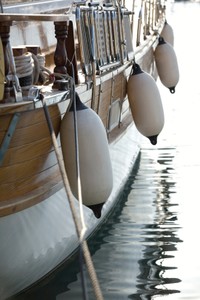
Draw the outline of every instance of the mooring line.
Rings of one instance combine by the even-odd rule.
[[[81,234],[82,230],[80,226],[75,208],[73,203],[74,199],[74,197],[71,190],[69,182],[61,155],[60,153],[58,144],[54,129],[52,123],[48,108],[46,104],[45,99],[42,99],[43,107],[50,134],[56,155],[58,162],[59,167],[63,181],[66,193],[68,197],[69,203],[74,221],[77,234],[80,242],[80,246],[81,246],[83,250],[83,254],[88,272],[90,277],[94,292],[97,300],[104,300],[97,277],[96,273],[91,257],[88,246],[86,240],[81,240]]]

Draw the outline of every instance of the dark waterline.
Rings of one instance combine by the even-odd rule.
[[[199,283],[200,279],[200,240],[198,232],[200,224],[199,215],[199,200],[200,148],[199,139],[200,115],[200,89],[199,78],[200,60],[199,56],[200,50],[199,36],[200,20],[200,2],[177,2],[170,4],[168,22],[173,27],[175,36],[175,49],[178,59],[180,71],[180,81],[177,86],[174,96],[158,82],[163,102],[165,114],[165,126],[163,132],[159,135],[157,146],[151,146],[148,141],[144,140],[139,158],[120,198],[116,209],[93,238],[89,240],[89,244],[97,274],[105,300],[142,299],[162,299],[167,300],[200,299]],[[14,299],[45,300],[83,299],[80,276],[79,257],[75,256],[72,261],[62,266],[60,270],[33,289]],[[88,299],[95,299],[90,283],[86,269],[84,270],[86,281]]]

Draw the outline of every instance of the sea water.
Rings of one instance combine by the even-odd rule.
[[[200,21],[200,2],[177,2],[169,4],[168,23],[174,28],[175,42],[174,48],[178,59],[180,74],[180,80],[173,95],[158,81],[165,113],[165,127],[160,135],[156,146],[151,146],[148,140],[144,139],[139,157],[119,200],[117,207],[93,238],[88,242],[102,292],[105,300],[142,299],[164,299],[168,300],[191,299],[200,299],[200,261],[199,257],[200,249],[200,237],[199,233],[200,223],[200,196],[199,192],[200,182],[200,47],[199,35]],[[84,266],[84,273],[86,293],[84,297],[81,280],[79,259],[78,255],[35,288],[21,295],[15,299],[56,300],[64,300],[95,299],[87,271]]]

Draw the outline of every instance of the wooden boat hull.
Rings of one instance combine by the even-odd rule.
[[[45,194],[49,196],[61,187],[59,183],[61,182],[61,178],[55,154],[52,147],[52,144],[44,114],[43,109],[39,109],[37,112],[33,111],[19,113],[18,117],[19,119],[10,142],[9,148],[6,152],[1,166],[2,170],[0,174],[0,188],[1,192],[0,197],[0,211],[3,206],[4,210],[0,214],[3,215],[21,210],[24,207],[31,206],[39,202],[41,197]],[[1,142],[6,136],[9,127],[16,114],[2,115],[0,121],[1,126],[0,135]],[[58,107],[52,106],[50,109],[51,116],[55,131],[58,135],[61,118]],[[19,204],[14,206],[13,200],[17,198],[21,200],[14,202]],[[31,196],[33,190],[35,196]],[[34,192],[38,189],[38,193]]]
[[[42,108],[33,110],[29,103],[24,112],[18,104],[7,115],[7,104],[1,106],[1,143],[6,135],[13,116],[21,110],[9,147],[4,156],[1,168],[0,221],[0,276],[1,280],[0,291],[0,298],[5,299],[23,290],[36,282],[53,270],[73,253],[79,245],[73,219],[71,214],[68,199],[62,181],[55,153]],[[84,205],[84,213],[87,229],[86,237],[92,234],[96,228],[105,218],[114,206],[134,164],[140,149],[141,136],[133,123],[128,107],[125,88],[127,75],[130,71],[130,66],[117,75],[119,85],[113,94],[116,99],[121,99],[125,102],[123,108],[125,116],[119,128],[115,126],[115,117],[108,127],[112,129],[108,134],[109,140],[109,148],[112,165],[114,186],[111,195],[104,205],[101,218],[97,219],[89,208]],[[95,106],[98,110],[98,101],[101,101],[101,106],[98,112],[104,125],[108,126],[106,114],[110,104],[112,78],[107,79],[96,89],[104,88],[100,99],[96,97]],[[69,103],[68,100],[57,105],[49,106],[49,110],[59,145],[59,132],[61,119]],[[92,91],[79,86],[77,90],[82,98],[87,104],[91,103]],[[74,203],[78,211],[78,201],[74,198]]]
[[[73,253],[79,245],[72,216],[52,143],[41,102],[37,99],[27,99],[27,94],[20,102],[16,101],[10,93],[10,86],[5,84],[5,98],[0,104],[0,143],[1,147],[0,188],[0,298],[5,299],[23,290],[36,282],[53,270]],[[107,133],[113,174],[113,190],[103,207],[101,219],[97,219],[88,207],[83,207],[87,230],[86,237],[92,234],[109,213],[116,203],[119,195],[138,156],[142,137],[136,128],[129,110],[129,103],[127,97],[127,83],[132,67],[134,58],[142,69],[157,78],[153,52],[157,42],[157,34],[163,27],[165,18],[161,6],[160,11],[161,21],[156,21],[150,16],[153,21],[152,32],[142,37],[142,33],[139,31],[135,42],[137,46],[136,50],[132,48],[132,40],[128,18],[130,14],[124,14],[126,28],[125,32],[116,32],[118,24],[123,24],[116,7],[107,13],[114,16],[113,23],[106,19],[109,25],[115,25],[112,30],[107,28],[107,32],[118,40],[110,48],[109,60],[107,64],[102,43],[96,53],[101,56],[96,65],[87,52],[92,49],[90,44],[84,41],[84,35],[87,29],[87,22],[92,24],[91,7],[86,11],[83,7],[82,18],[84,30],[79,33],[82,38],[82,45],[75,45],[72,27],[64,15],[12,15],[12,11],[8,14],[1,15],[0,28],[5,54],[9,43],[11,20],[17,19],[11,37],[15,46],[20,40],[23,44],[29,36],[25,36],[33,29],[43,34],[45,30],[42,21],[46,22],[55,18],[54,22],[57,41],[54,57],[55,69],[55,78],[59,72],[66,77],[66,49],[71,63],[68,70],[73,66],[75,73],[76,91],[85,105],[92,108],[100,117]],[[70,96],[65,89],[60,91],[60,87],[57,80],[54,84],[49,96],[49,91],[43,93],[50,115],[59,146],[60,142],[59,132],[62,118],[70,102]],[[52,43],[43,46],[51,65],[52,53]],[[49,35],[35,34],[45,43],[48,39]],[[127,38],[128,44],[119,39],[118,34]],[[34,27],[30,20],[37,20],[41,21]],[[78,213],[78,202],[74,197],[74,203]],[[146,31],[150,29],[149,25],[145,23]],[[81,46],[85,47],[87,51],[81,51]],[[122,44],[126,46],[123,53]],[[102,31],[98,27],[97,34]],[[78,74],[78,67],[82,70]],[[8,65],[6,70],[8,76]],[[102,16],[98,16],[100,21]]]
[[[16,213],[0,218],[0,235],[1,239],[0,250],[0,276],[1,280],[0,291],[1,299],[4,299],[18,292],[34,283],[58,266],[64,260],[78,247],[78,241],[65,190],[61,189],[45,200],[31,207]],[[117,201],[118,196],[124,185],[139,153],[141,137],[133,123],[127,130],[123,137],[110,145],[110,154],[112,158],[112,165],[114,173],[114,185],[112,193],[104,206],[101,219],[96,219],[92,211],[88,208],[84,206],[84,213],[87,229],[87,235],[88,237],[103,220]],[[78,203],[75,199],[74,202],[78,211]]]

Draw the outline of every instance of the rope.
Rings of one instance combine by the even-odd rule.
[[[100,288],[95,270],[86,241],[84,240],[84,236],[86,228],[85,221],[84,222],[83,206],[81,188],[80,172],[79,151],[78,137],[77,118],[76,102],[75,85],[74,81],[73,79],[72,85],[72,96],[74,103],[74,120],[75,138],[76,160],[77,163],[76,168],[77,175],[78,193],[79,207],[81,219],[82,228],[80,234],[79,232],[80,244],[80,251],[84,253],[83,254],[87,268],[96,297],[96,299],[103,300],[103,298],[102,293]],[[71,65],[73,74],[73,78],[74,78],[74,71],[73,64],[69,61]],[[84,277],[82,272],[82,282],[84,286]],[[85,289],[83,289],[84,293]]]
[[[26,52],[26,53],[20,56],[16,56],[14,57],[16,68],[17,77],[19,78],[22,89],[28,89],[30,88],[32,84],[42,84],[46,85],[52,83],[53,79],[52,72],[45,67],[45,56],[42,54],[38,54],[36,55],[32,53],[28,52]]]
[[[33,71],[33,63],[32,54],[28,52],[20,56],[15,56],[14,58],[15,60],[16,70],[18,78],[26,77],[27,76],[32,75]]]
[[[31,53],[32,54],[33,64],[34,62],[33,67],[33,84],[37,84],[39,79],[40,73],[40,62],[38,58],[35,54]]]
[[[28,52],[20,56],[15,56],[14,58],[16,70],[16,73],[20,83],[22,90],[26,90],[30,88],[33,82],[33,67],[34,67],[32,55],[32,54]]]
[[[81,280],[82,292],[83,296],[83,300],[88,300],[87,288],[84,275],[83,260],[84,260],[83,255],[83,251],[82,247],[80,247],[79,254],[79,260],[80,268]]]
[[[34,76],[33,83],[36,84],[41,83],[39,84],[47,85],[53,82],[54,77],[51,71],[45,67],[45,56],[44,54],[40,54],[34,55],[32,52],[32,56],[34,61],[34,70],[33,72]]]
[[[55,151],[58,162],[66,193],[68,197],[69,203],[75,226],[78,238],[79,238],[80,246],[83,252],[83,254],[88,272],[90,277],[94,292],[95,295],[97,300],[103,300],[103,298],[102,293],[100,288],[95,270],[91,257],[86,240],[84,238],[85,228],[83,216],[82,204],[80,201],[80,213],[82,216],[81,218],[82,228],[81,228],[74,205],[74,197],[72,193],[67,175],[65,169],[63,160],[59,151],[59,148],[54,130],[48,110],[48,108],[45,102],[45,99],[42,100],[43,104],[43,107],[45,115],[49,129],[52,141]],[[74,83],[72,91],[73,91],[72,97],[74,98],[75,96],[75,92]],[[77,166],[79,165],[79,161],[77,159]],[[79,189],[80,188],[80,182],[78,182]],[[76,153],[78,154],[78,149],[77,147]],[[78,195],[81,197],[81,194]]]
[[[81,184],[80,173],[79,149],[78,136],[77,117],[76,102],[76,98],[74,85],[73,83],[72,100],[73,98],[74,108],[73,114],[74,120],[74,130],[75,138],[76,164],[77,182],[78,194],[79,206],[81,221],[82,228],[80,234],[80,241],[81,243],[84,239],[86,228],[84,217],[83,209],[82,192]]]
[[[75,83],[73,79],[72,86],[72,99],[74,106],[73,114],[74,122],[74,126],[75,146],[76,166],[77,182],[78,198],[79,204],[80,218],[82,226],[82,228],[80,236],[80,248],[79,252],[80,268],[81,280],[83,296],[83,300],[88,300],[86,286],[84,274],[83,263],[83,252],[82,241],[84,240],[84,236],[86,231],[86,227],[84,218],[83,205],[82,196],[82,192],[80,176],[80,171],[79,150],[78,136],[77,119],[76,100],[75,87]],[[74,67],[72,63],[71,62],[74,58],[75,54],[74,52],[71,61],[70,61],[67,57],[68,62],[71,66],[72,74],[73,74],[72,78],[74,78],[75,77],[74,72]]]

